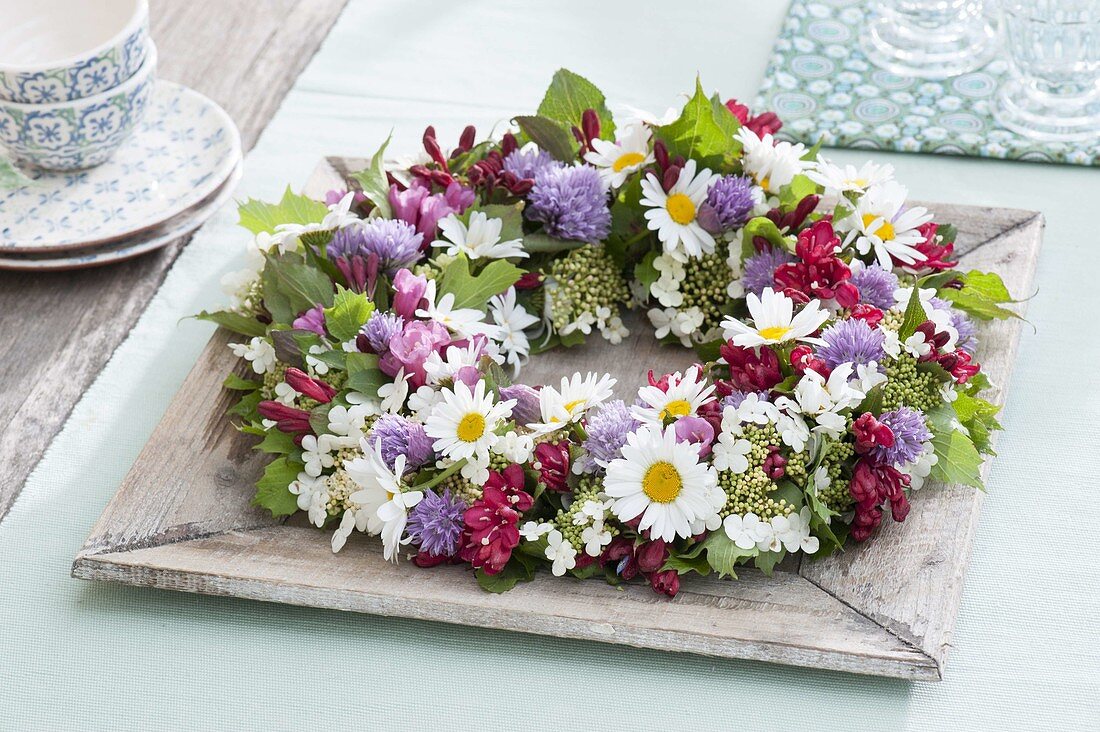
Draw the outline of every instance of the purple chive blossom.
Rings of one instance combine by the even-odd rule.
[[[743,392],[739,390],[734,390],[720,401],[723,411],[728,407],[738,408],[751,392]],[[766,402],[770,400],[767,392],[755,392],[760,402]]]
[[[744,223],[748,218],[755,204],[755,199],[752,191],[753,183],[751,179],[739,176],[727,175],[719,178],[710,185],[706,199],[699,209],[698,216],[701,225],[710,232],[717,234],[734,228]]]
[[[412,225],[400,220],[379,218],[365,221],[361,227],[345,227],[337,232],[327,247],[328,256],[332,259],[360,256],[366,258],[372,253],[378,256],[380,269],[391,274],[398,269],[411,266],[420,260],[420,250],[423,238]]]
[[[540,401],[538,391],[529,386],[522,384],[516,384],[509,386],[501,387],[499,391],[501,401],[515,400],[517,404],[512,408],[511,419],[520,425],[524,425],[541,422],[541,416]]]
[[[309,330],[321,336],[325,336],[325,326],[324,309],[323,305],[319,304],[316,306],[306,311],[292,322],[292,327],[296,329]]]
[[[372,446],[380,442],[383,461],[392,469],[398,456],[403,454],[406,458],[406,471],[419,469],[433,458],[432,441],[426,434],[422,425],[397,415],[387,414],[381,416],[375,423],[370,432],[368,439]]]
[[[404,325],[404,320],[399,314],[375,310],[369,317],[367,323],[361,328],[361,333],[366,339],[371,351],[381,356],[389,352],[389,344],[394,337],[402,333]]]
[[[883,346],[886,336],[881,330],[870,327],[864,320],[852,318],[837,323],[823,330],[820,336],[826,343],[817,350],[817,356],[823,359],[830,369],[835,368],[840,364],[849,362],[858,365],[864,365],[874,361],[881,364],[885,357]]]
[[[426,490],[421,500],[409,513],[405,532],[421,550],[432,556],[452,556],[457,552],[464,525],[463,517],[467,507],[466,502],[456,496],[452,497],[450,490],[446,488],[441,496],[432,490]]]
[[[595,168],[588,166],[543,169],[536,177],[534,186],[528,196],[528,219],[543,223],[546,233],[560,239],[574,240],[592,243],[603,240],[610,233],[611,221],[607,191]]]
[[[505,171],[513,173],[518,179],[533,179],[544,170],[550,168],[559,168],[563,165],[557,161],[546,151],[533,149],[527,151],[515,150],[504,159],[503,166]]]
[[[920,411],[904,406],[892,411],[886,412],[879,416],[879,421],[888,426],[894,434],[894,445],[888,448],[877,444],[870,451],[871,457],[883,464],[896,465],[904,465],[912,463],[922,454],[925,442],[931,440],[931,434],[926,424],[924,416]]]
[[[769,248],[746,259],[743,264],[741,282],[746,292],[750,292],[759,296],[766,287],[776,288],[774,277],[775,270],[783,264],[796,261],[794,257],[787,252],[777,249]]]
[[[585,453],[579,460],[581,469],[587,472],[595,472],[619,456],[628,435],[641,425],[632,415],[628,406],[621,400],[613,400],[602,406],[600,410],[589,418],[586,425],[588,438],[584,443]]]
[[[893,307],[895,303],[894,293],[899,286],[899,280],[893,273],[877,264],[873,264],[863,268],[858,272],[853,273],[850,281],[860,292],[860,301],[864,303],[883,310]]]

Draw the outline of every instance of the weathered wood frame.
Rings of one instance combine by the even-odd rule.
[[[931,485],[913,495],[911,514],[902,525],[887,521],[874,540],[818,562],[785,562],[770,579],[747,568],[737,582],[695,577],[685,582],[677,597],[669,602],[643,586],[611,587],[602,582],[554,578],[544,574],[500,596],[483,592],[461,566],[425,570],[383,561],[377,542],[356,534],[341,554],[332,555],[327,535],[295,521],[283,522],[248,504],[265,459],[251,449],[252,440],[233,429],[224,415],[233,397],[219,385],[227,372],[240,366],[227,347],[231,334],[216,332],[75,560],[72,573],[79,578],[470,625],[911,679],[941,679],[983,494],[967,487]],[[935,204],[939,219],[957,224],[962,267],[999,271],[1013,294],[1030,294],[1042,233],[1042,216],[1034,212]],[[584,368],[615,372],[626,391],[640,383],[649,368],[680,367],[691,360],[686,351],[659,347],[647,328],[639,327],[623,345],[612,347],[600,343],[540,356],[525,375],[533,383]],[[1017,320],[983,326],[978,357],[997,387],[990,398],[1002,404],[1022,326]],[[352,160],[330,159],[322,164],[307,189],[316,195],[339,185]]]

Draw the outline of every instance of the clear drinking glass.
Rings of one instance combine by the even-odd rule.
[[[980,68],[991,60],[997,49],[997,33],[983,0],[876,0],[869,4],[866,28],[861,37],[862,50],[875,65],[900,75],[931,79],[941,79],[960,75]]]
[[[1100,138],[1100,0],[1001,0],[1002,23],[1006,48],[1010,61],[1010,75],[998,90],[995,117],[1005,127],[1035,139],[1054,141],[1084,141]]]

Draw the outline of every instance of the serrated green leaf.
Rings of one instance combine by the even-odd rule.
[[[276,429],[271,429],[263,432],[263,440],[255,446],[255,450],[270,454],[295,455],[299,453],[301,449],[294,443],[294,436]]]
[[[722,529],[710,533],[703,543],[709,566],[718,573],[719,577],[730,576],[736,579],[735,567],[740,559],[756,556],[759,552],[756,547],[746,550],[739,547],[730,539]]]
[[[265,304],[269,285],[282,295],[290,309],[291,315],[284,322],[290,321],[299,313],[320,305],[327,308],[333,304],[334,284],[328,276],[319,270],[302,262],[300,256],[293,254],[285,255],[268,255],[264,271]]]
[[[927,314],[920,299],[919,292],[919,288],[913,287],[911,296],[904,313],[903,320],[898,332],[899,340],[904,341],[915,333],[917,328],[928,319]]]
[[[522,276],[523,270],[504,260],[496,260],[487,265],[478,275],[471,275],[469,261],[464,254],[461,254],[444,267],[438,279],[438,296],[453,294],[455,299],[453,308],[473,308],[484,312],[491,297],[506,291],[510,287]]]
[[[502,593],[511,589],[518,583],[532,580],[534,576],[538,561],[536,558],[519,552],[514,552],[510,560],[499,573],[491,575],[480,569],[475,572],[475,576],[479,585],[486,591],[494,593]]]
[[[660,274],[653,264],[658,256],[658,251],[651,251],[635,266],[634,275],[648,290],[659,279]]]
[[[670,555],[662,567],[660,571],[670,570],[674,570],[681,575],[691,572],[695,572],[703,576],[709,575],[711,567],[706,558],[700,553],[691,556],[685,555]]]
[[[781,206],[793,208],[806,197],[817,193],[818,189],[817,184],[805,175],[800,174],[795,176],[789,184],[783,186],[780,195],[780,200]]]
[[[392,382],[391,378],[387,376],[377,367],[378,359],[377,355],[353,352],[346,355],[346,367],[348,374],[346,385],[348,389],[364,394],[372,398],[377,398],[378,388]]]
[[[680,117],[672,123],[657,128],[656,134],[668,147],[670,157],[680,156],[697,160],[700,166],[714,169],[722,167],[728,156],[732,157],[740,151],[740,146],[715,119],[716,111],[710,100],[703,91],[700,81],[697,77],[696,92],[682,109]]]
[[[273,516],[286,516],[294,513],[298,510],[297,497],[289,491],[288,487],[297,477],[304,468],[303,464],[285,457],[281,457],[274,460],[265,467],[264,475],[256,482],[256,491],[252,504],[269,510]]]
[[[971,288],[965,286],[961,289],[944,288],[939,291],[939,296],[952,303],[955,307],[973,317],[982,320],[1002,320],[1010,318],[1021,318],[1018,314],[1011,310],[1005,308]]]
[[[779,552],[759,552],[754,559],[755,566],[767,576],[771,576],[775,566],[786,556],[786,551],[781,549]]]
[[[230,373],[223,381],[223,386],[229,390],[246,391],[252,391],[261,387],[263,383],[253,380],[245,379],[234,373]]]
[[[583,77],[563,68],[555,72],[550,85],[537,111],[538,115],[561,123],[569,127],[575,126],[580,127],[583,113],[588,109],[593,109],[600,120],[601,125],[600,138],[610,140],[614,139],[615,125],[603,94],[596,86]]]
[[[564,162],[571,162],[576,159],[579,148],[578,143],[569,130],[561,122],[542,116],[517,116],[513,120],[528,137],[541,149],[545,151],[555,159]]]
[[[384,167],[384,157],[385,151],[392,138],[392,133],[372,157],[367,168],[349,176],[353,180],[358,183],[363,193],[374,206],[379,215],[384,218],[393,218],[392,209],[388,200],[389,184]]]
[[[347,341],[355,337],[374,311],[374,305],[365,293],[356,292],[338,286],[332,307],[325,308],[325,327],[334,338],[341,342]]]
[[[930,478],[950,484],[966,485],[981,489],[983,488],[980,472],[983,460],[970,437],[955,428],[954,423],[957,419],[954,407],[947,402],[926,414],[930,421],[933,435],[932,442],[937,460],[930,474]]]
[[[251,337],[261,337],[265,335],[267,326],[259,321],[254,317],[244,315],[230,311],[217,311],[213,312],[203,311],[194,316],[196,319],[213,322],[235,333]]]
[[[227,410],[228,415],[241,417],[244,421],[249,422],[257,421],[260,418],[257,410],[259,402],[263,400],[260,390],[255,390],[244,394],[239,401]]]
[[[324,203],[292,192],[288,185],[279,204],[271,204],[255,199],[250,199],[238,207],[239,225],[256,234],[264,232],[273,233],[279,224],[309,224],[321,222],[328,213],[328,208]]]

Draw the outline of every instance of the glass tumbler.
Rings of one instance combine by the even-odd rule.
[[[900,75],[928,79],[942,79],[974,71],[991,61],[997,49],[997,34],[984,0],[875,0],[869,4],[865,30],[861,35],[862,49],[870,61],[879,67]]]
[[[1005,127],[1034,139],[1049,141],[1086,141],[1100,138],[1100,0],[1001,0],[1002,25],[1011,71],[997,93],[994,117]]]

